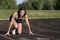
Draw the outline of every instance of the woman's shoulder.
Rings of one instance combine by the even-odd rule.
[[[12,14],[17,14],[17,10],[16,10],[12,12],[14,13]]]
[[[14,10],[13,13],[17,13],[17,10]]]
[[[26,14],[25,17],[26,18],[29,16]]]

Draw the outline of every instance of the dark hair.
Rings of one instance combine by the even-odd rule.
[[[22,16],[23,18],[26,14],[26,11],[24,7],[22,7],[17,11],[18,13],[18,18],[22,17],[21,16],[20,14],[21,10],[24,10],[25,12],[23,16]]]

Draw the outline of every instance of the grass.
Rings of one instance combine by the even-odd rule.
[[[38,19],[43,18],[60,18],[60,10],[27,10],[27,13],[30,19],[32,19],[35,18],[33,19],[40,18]],[[14,10],[0,10],[0,19],[8,19],[11,14],[12,14]]]

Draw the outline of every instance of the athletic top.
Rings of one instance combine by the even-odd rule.
[[[18,23],[22,23],[22,19],[25,17],[26,13],[25,12],[23,16],[19,18],[18,15],[20,14],[18,14],[16,18],[15,16],[15,21]],[[11,15],[9,19],[11,23],[12,16],[14,15]]]

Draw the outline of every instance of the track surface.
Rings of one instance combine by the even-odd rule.
[[[56,18],[52,19],[29,19],[32,31],[34,31],[32,32],[38,35],[30,35],[28,34],[28,30],[26,26],[24,20],[23,23],[23,34],[21,35],[17,35],[19,34],[9,36],[5,36],[4,33],[6,33],[8,29],[9,21],[7,20],[0,20],[0,40],[60,40],[60,18]]]

